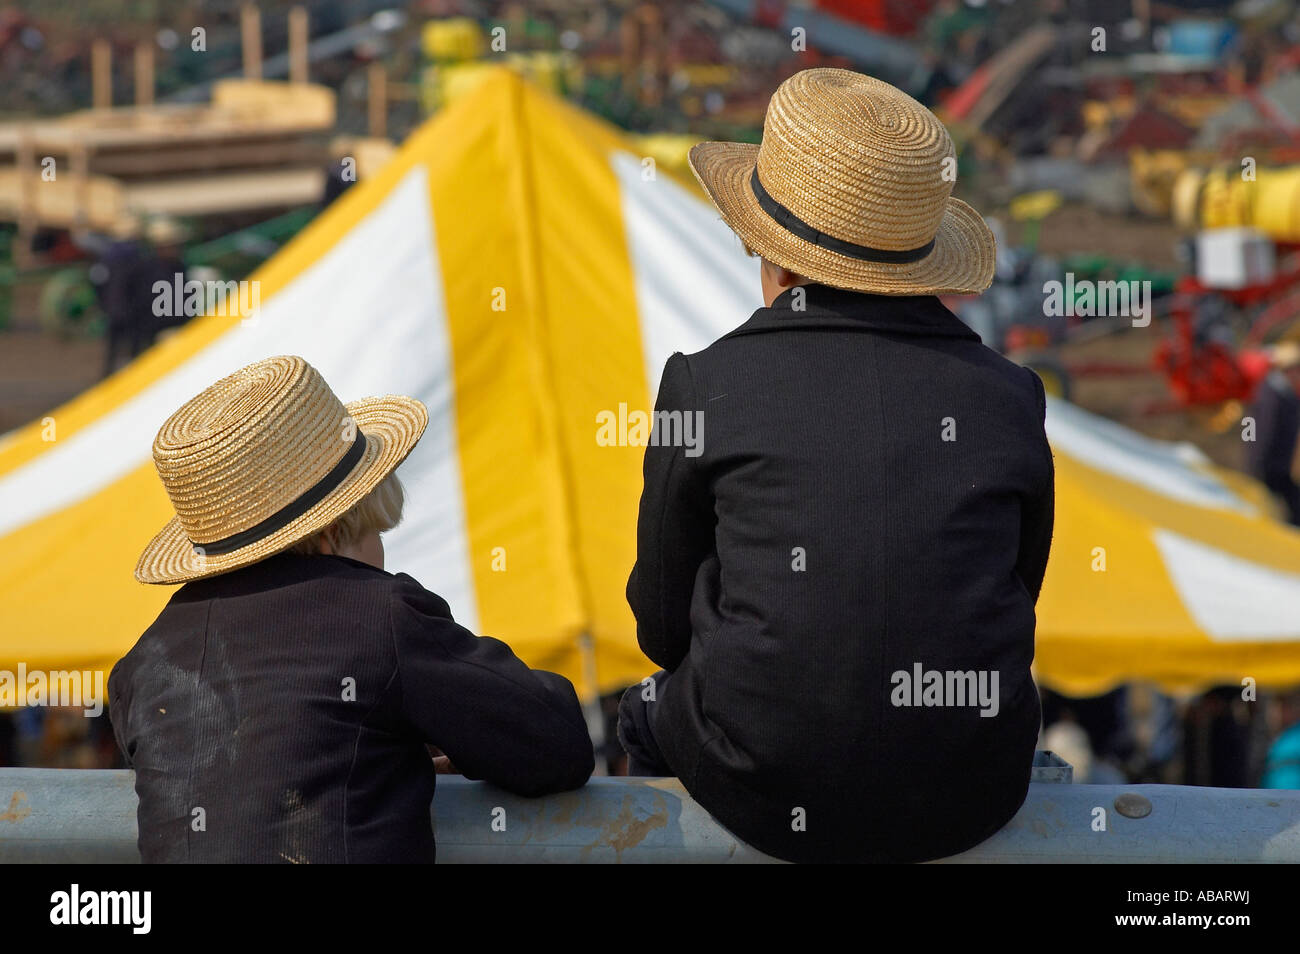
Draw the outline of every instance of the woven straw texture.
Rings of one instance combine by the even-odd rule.
[[[966,203],[950,197],[953,175],[944,176],[946,158],[955,156],[951,139],[940,121],[924,106],[891,85],[849,70],[821,68],[799,72],[782,83],[769,102],[761,145],[719,142],[701,143],[690,150],[691,168],[730,228],[756,252],[776,264],[821,283],[847,289],[888,295],[955,294],[978,293],[990,285],[994,274],[995,240],[980,215]],[[878,250],[908,251],[936,241],[932,252],[917,261],[897,265],[866,261],[829,250],[789,232],[762,210],[749,182],[754,168],[768,193],[805,223],[837,239]]]
[[[312,366],[299,357],[279,356],[256,362],[219,381],[183,405],[162,426],[153,444],[153,460],[176,514],[143,551],[135,571],[136,580],[146,583],[177,583],[223,573],[267,557],[324,528],[361,500],[404,460],[421,436],[429,420],[426,408],[416,399],[398,396],[367,398],[344,405]],[[290,505],[329,473],[362,434],[368,442],[363,456],[338,485],[313,507],[266,537],[229,553],[207,555],[201,547],[255,526]]]

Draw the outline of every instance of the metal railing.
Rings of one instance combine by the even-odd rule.
[[[1116,786],[1064,784],[1035,780],[1021,810],[1007,826],[976,848],[944,861],[958,863],[1045,862],[1300,862],[1300,791],[1221,789],[1158,785]],[[439,863],[528,862],[571,863],[751,863],[772,861],[720,827],[685,791],[676,779],[594,778],[580,790],[539,799],[518,798],[488,784],[441,775],[434,804]],[[135,797],[132,772],[46,769],[0,769],[0,862],[138,862]]]

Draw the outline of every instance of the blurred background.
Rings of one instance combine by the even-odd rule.
[[[1270,521],[1300,524],[1300,493],[1293,476],[1300,396],[1300,8],[1290,0],[1010,0],[683,0],[679,2],[472,2],[468,0],[309,2],[33,0],[0,4],[0,433],[28,424],[107,377],[185,324],[151,315],[154,279],[245,279],[358,182],[377,176],[409,136],[502,67],[616,128],[636,152],[693,189],[685,153],[703,138],[759,142],[767,99],[784,77],[811,66],[840,66],[887,79],[934,109],[949,127],[960,159],[956,194],[983,212],[999,240],[998,278],[983,297],[946,302],[993,347],[1038,370],[1054,396],[1148,437],[1195,449],[1202,463],[1256,478]],[[1135,637],[1096,695],[1044,679],[1044,744],[1074,764],[1076,781],[1152,781],[1233,787],[1300,787],[1300,700],[1285,674],[1263,682],[1256,698],[1222,665],[1178,686],[1146,678],[1138,662],[1150,647]],[[33,707],[0,712],[0,765],[115,767],[121,765],[106,717],[85,719],[79,710]],[[1070,282],[1150,282],[1153,324],[1137,329],[1129,317],[1049,314],[1043,286]],[[609,773],[622,770],[609,722],[618,693],[603,685],[593,730]],[[1300,565],[1272,562],[1281,586],[1295,593]],[[1280,648],[1300,660],[1300,639]],[[1260,432],[1243,439],[1246,417]]]

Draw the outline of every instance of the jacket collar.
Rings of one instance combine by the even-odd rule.
[[[179,603],[203,600],[230,595],[244,595],[294,584],[305,580],[346,574],[352,569],[359,569],[383,576],[394,576],[389,572],[360,561],[334,554],[303,555],[289,551],[282,552],[228,572],[187,582],[172,595],[171,602]]]
[[[888,296],[854,292],[819,284],[812,284],[786,290],[774,300],[771,306],[757,309],[749,320],[724,337],[778,330],[813,328],[886,332],[900,334],[962,338],[979,341],[979,336],[941,303],[937,296]],[[803,310],[793,309],[794,294],[801,289],[803,293]]]

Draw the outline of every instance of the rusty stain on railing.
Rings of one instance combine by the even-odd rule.
[[[16,823],[31,815],[31,807],[24,791],[15,791],[11,797],[8,809],[0,814],[0,821]]]
[[[615,850],[617,862],[622,863],[622,852],[641,843],[652,829],[667,828],[669,811],[667,803],[661,794],[656,793],[650,813],[642,817],[637,817],[635,800],[630,792],[623,796],[619,814],[604,826],[600,836],[590,847],[611,847]]]

